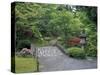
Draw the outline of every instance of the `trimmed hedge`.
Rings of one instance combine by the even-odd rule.
[[[85,52],[80,48],[76,47],[72,47],[67,49],[68,51],[69,56],[71,57],[83,59],[85,58]]]

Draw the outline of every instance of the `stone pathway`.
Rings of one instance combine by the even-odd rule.
[[[73,70],[86,69],[90,69],[98,67],[97,66],[97,61],[95,60],[90,60],[92,61],[86,60],[82,60],[71,58],[68,56],[62,53],[57,47],[52,46],[48,46],[46,47],[42,47],[38,48],[38,56],[39,60],[38,58],[39,62],[39,69],[41,72],[52,71],[56,71],[69,70]]]
[[[39,58],[44,57],[51,57],[52,56],[53,57],[63,55],[63,53],[56,47],[48,46],[46,47],[42,47],[38,48],[38,57],[41,57]]]

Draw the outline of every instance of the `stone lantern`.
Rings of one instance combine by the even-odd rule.
[[[82,50],[84,50],[84,49],[86,42],[86,34],[84,29],[83,29],[80,34],[80,42]]]

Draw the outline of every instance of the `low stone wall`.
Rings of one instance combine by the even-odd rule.
[[[55,46],[56,46],[66,55],[68,55],[67,51],[66,53],[63,47],[59,44],[55,44]]]

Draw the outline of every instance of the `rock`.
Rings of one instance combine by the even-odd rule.
[[[23,48],[19,53],[20,56],[30,56],[28,55],[32,56],[32,50],[31,49]]]

